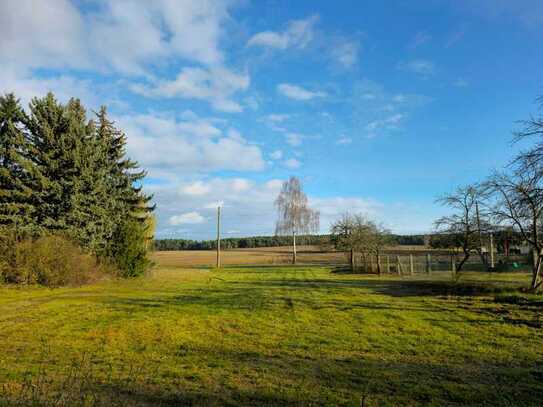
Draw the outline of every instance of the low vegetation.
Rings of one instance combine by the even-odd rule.
[[[264,266],[232,267],[221,270],[180,268],[172,252],[155,259],[159,263],[151,277],[95,284],[80,288],[0,288],[0,342],[6,345],[0,355],[0,404],[113,405],[367,405],[539,405],[543,394],[543,333],[541,315],[543,298],[524,294],[518,290],[529,282],[529,273],[464,273],[457,283],[445,271],[412,276],[353,274],[334,267],[297,266]]]
[[[13,239],[8,236],[0,236],[0,282],[11,284],[19,284],[30,285],[37,284],[52,287],[56,287],[68,285],[76,286],[95,282],[107,276],[112,276],[116,274],[115,268],[107,263],[101,263],[94,255],[84,252],[81,248],[66,237],[52,235],[50,236],[42,236],[36,239],[18,240]]]

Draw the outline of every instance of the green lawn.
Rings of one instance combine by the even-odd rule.
[[[541,317],[543,298],[510,293],[516,286],[527,285],[528,275],[467,273],[455,284],[447,273],[409,277],[345,274],[328,268],[296,267],[243,267],[214,271],[159,267],[152,277],[129,281],[115,281],[79,288],[48,289],[38,288],[0,288],[0,405],[23,401],[29,404],[88,405],[353,405],[543,405],[543,333]]]

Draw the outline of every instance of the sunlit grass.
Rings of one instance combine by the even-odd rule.
[[[464,273],[456,284],[448,273],[421,274],[411,277],[362,275],[337,272],[329,267],[277,267],[273,266],[228,268],[218,271],[184,269],[172,265],[158,266],[152,276],[130,281],[112,281],[87,287],[54,289],[32,288],[0,288],[0,381],[5,401],[43,402],[65,394],[58,404],[149,405],[159,404],[232,405],[362,405],[398,405],[435,404],[540,405],[543,395],[543,339],[541,315],[543,297],[520,295],[518,288],[527,285],[528,274],[498,273]]]

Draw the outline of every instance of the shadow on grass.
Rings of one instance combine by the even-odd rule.
[[[253,406],[348,405],[488,405],[499,406],[522,405],[537,405],[543,397],[543,387],[540,382],[543,372],[543,365],[530,363],[519,366],[495,365],[483,362],[474,365],[415,361],[388,361],[377,358],[350,357],[332,358],[324,353],[298,354],[293,341],[294,349],[268,354],[216,347],[186,347],[175,360],[183,366],[185,357],[208,369],[196,375],[189,371],[171,370],[172,365],[159,365],[158,370],[150,370],[144,359],[129,373],[138,372],[130,376],[107,378],[94,367],[79,366],[76,377],[70,376],[73,372],[58,372],[51,376],[47,370],[40,371],[27,382],[33,393],[0,394],[0,405],[47,405],[68,406],[88,405],[107,406],[228,406],[249,405]],[[63,376],[68,376],[64,383]]]
[[[308,279],[260,280],[252,282],[255,286],[267,285],[271,286],[304,288],[302,287],[337,288],[362,288],[370,290],[375,293],[398,297],[405,297],[414,296],[418,297],[437,296],[489,296],[499,294],[521,292],[525,287],[520,283],[493,281],[457,281],[441,276],[437,279],[431,276],[420,276],[403,278],[398,276],[386,275],[368,274],[352,273],[347,269],[333,269],[332,273],[340,275],[342,277],[332,280],[324,278]],[[347,278],[345,276],[363,276],[367,277],[363,279]]]

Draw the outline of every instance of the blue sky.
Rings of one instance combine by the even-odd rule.
[[[535,98],[543,93],[543,2],[538,0],[316,1],[131,1],[5,0],[0,3],[0,92],[13,91],[25,102],[52,89],[63,102],[72,96],[81,98],[91,110],[105,104],[119,126],[127,132],[129,154],[150,172],[145,188],[156,196],[159,237],[210,238],[214,235],[214,207],[222,203],[225,236],[273,234],[275,217],[273,202],[282,181],[292,174],[302,178],[312,206],[321,211],[321,232],[327,232],[330,222],[345,211],[364,212],[399,234],[430,231],[433,220],[446,211],[434,203],[435,197],[462,184],[478,181],[495,168],[503,167],[519,147],[510,144],[515,122],[536,112]]]

